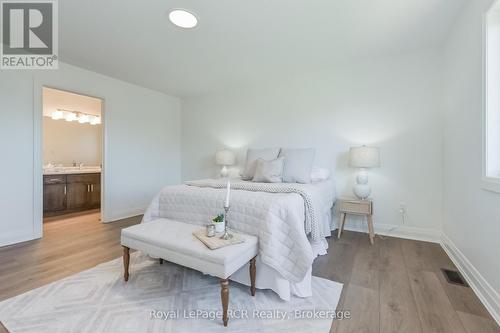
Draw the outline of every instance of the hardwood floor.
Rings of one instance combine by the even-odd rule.
[[[99,221],[100,215],[97,210],[90,213],[73,214],[66,217],[56,217],[48,219],[44,226],[44,237],[40,239],[0,248],[0,301],[63,278],[121,256],[122,250],[120,243],[120,229],[140,222],[140,217],[134,217],[113,223],[103,224]],[[0,324],[0,333],[8,332]]]
[[[500,332],[500,328],[495,322],[473,292],[471,288],[449,284],[441,273],[441,268],[456,268],[443,250],[438,244],[387,237],[377,237],[374,246],[370,245],[368,235],[361,233],[345,232],[340,240],[332,236],[329,240],[329,255],[317,258],[313,266],[313,275],[344,283],[344,288],[338,309],[351,311],[351,319],[334,321],[330,332],[372,332],[379,333],[402,332],[448,332],[461,333]]]
[[[499,328],[470,288],[448,284],[440,272],[440,268],[455,268],[439,245],[435,244],[387,237],[377,239],[372,247],[366,234],[346,231],[339,240],[334,237],[329,239],[329,254],[316,259],[313,268],[314,275],[344,283],[344,287],[338,309],[351,311],[351,320],[335,320],[330,332],[373,332],[377,333],[396,332],[463,332],[467,333],[486,332],[500,332]],[[44,226],[44,235],[42,239],[0,248],[0,301],[68,276],[121,256],[120,229],[140,222],[140,216],[108,224],[100,224],[98,211],[88,214],[77,214],[62,218],[51,218]],[[0,333],[7,332],[0,323]]]

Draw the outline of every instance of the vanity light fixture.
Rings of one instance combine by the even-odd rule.
[[[183,9],[174,9],[170,11],[169,15],[169,19],[171,23],[179,27],[187,29],[194,28],[197,24],[198,21],[195,15]]]
[[[97,115],[94,115],[78,111],[62,109],[57,109],[57,111],[52,112],[51,117],[54,120],[58,120],[63,119],[69,122],[76,121],[81,124],[89,123],[92,125],[96,125],[101,124],[101,117]]]
[[[87,123],[91,122],[90,121],[90,119],[89,115],[85,114],[80,114],[78,118],[78,122],[82,124]]]
[[[65,120],[69,122],[75,121],[79,119],[78,118],[76,114],[72,112],[67,112],[65,115]]]
[[[59,120],[64,118],[64,115],[62,111],[58,110],[53,112],[52,111],[51,118],[54,120]]]
[[[101,124],[101,118],[99,116],[95,116],[91,118],[90,121],[90,125],[96,125]]]

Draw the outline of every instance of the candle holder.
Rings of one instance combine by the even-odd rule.
[[[233,238],[233,234],[229,233],[228,230],[228,218],[227,218],[230,207],[228,206],[223,208],[225,209],[224,221],[225,225],[225,229],[224,234],[219,238],[226,240]]]

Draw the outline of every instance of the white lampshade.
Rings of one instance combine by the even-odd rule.
[[[219,150],[221,151],[217,151],[215,159],[217,165],[228,166],[233,165],[235,162],[235,153],[229,150]]]
[[[364,146],[360,147],[350,147],[349,166],[357,168],[374,168],[380,166],[380,155],[378,147],[371,147]]]

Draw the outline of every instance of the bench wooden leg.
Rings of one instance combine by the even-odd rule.
[[[159,264],[162,265],[164,261],[162,258],[159,258]]]
[[[124,246],[123,247],[123,254],[124,272],[124,280],[127,281],[128,281],[129,275],[129,270],[130,254],[130,250],[128,247]]]
[[[255,284],[256,276],[256,257],[254,257],[254,258],[250,260],[250,266],[249,270],[250,272],[251,290],[251,295],[254,296],[255,296],[256,290]]]
[[[228,325],[228,308],[229,294],[228,283],[229,285],[228,279],[221,279],[220,283],[221,285],[221,298],[223,310],[223,323],[225,327]]]

